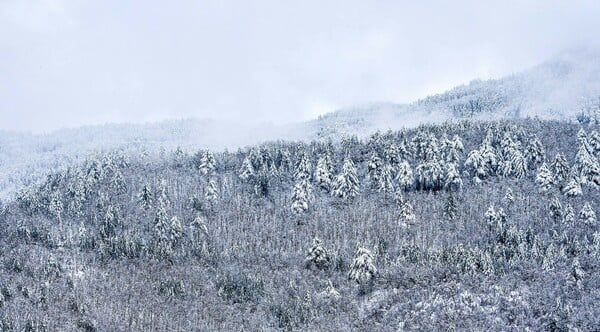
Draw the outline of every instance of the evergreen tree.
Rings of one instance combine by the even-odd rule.
[[[380,192],[388,193],[393,191],[392,174],[392,166],[388,163],[387,163],[383,165],[381,169],[381,173],[379,177],[378,190]]]
[[[246,181],[254,177],[255,173],[255,172],[254,168],[250,159],[250,155],[246,156],[239,171],[239,175],[242,180]]]
[[[210,175],[214,173],[216,165],[216,162],[214,156],[212,152],[208,150],[207,150],[203,152],[202,152],[200,161],[199,166],[199,170],[202,175]]]
[[[571,178],[567,183],[563,189],[563,193],[567,196],[570,197],[574,197],[581,196],[582,194],[582,189],[580,184],[577,178]]]
[[[473,177],[473,181],[476,183],[480,183],[487,175],[487,171],[485,162],[479,150],[472,150],[469,154],[465,162],[465,167],[471,170]]]
[[[382,162],[378,155],[374,152],[373,152],[367,164],[367,172],[370,182],[372,188],[378,188],[382,169]]]
[[[138,195],[138,200],[141,204],[144,209],[147,210],[151,208],[152,207],[153,199],[154,199],[152,191],[149,184],[146,183],[143,187],[141,191]]]
[[[344,199],[352,199],[358,195],[360,186],[357,174],[357,169],[351,159],[347,158],[344,162],[342,169],[339,174],[335,178],[333,184],[333,188],[332,195]]]
[[[563,154],[557,153],[553,162],[551,166],[551,170],[556,182],[560,185],[561,190],[564,184],[567,179],[570,172],[570,168]]]
[[[556,195],[554,195],[549,206],[550,214],[554,221],[561,221],[563,217],[563,210],[562,205],[559,199]]]
[[[401,162],[400,162],[398,166],[398,171],[396,176],[396,180],[398,181],[399,186],[405,190],[407,190],[411,188],[414,182],[414,177],[412,169],[409,163],[405,160]]]
[[[327,250],[323,246],[321,240],[317,238],[313,238],[313,243],[307,254],[305,259],[305,263],[307,268],[313,267],[313,266],[319,269],[325,269],[329,267],[331,262],[331,259],[329,255]]]
[[[326,153],[326,155],[318,159],[317,164],[315,171],[315,179],[319,188],[327,192],[331,189],[332,175],[332,169],[333,169],[330,157]]]
[[[583,207],[579,214],[579,219],[584,223],[590,225],[594,225],[597,223],[596,214],[594,210],[589,202],[585,202]]]
[[[564,223],[571,223],[575,221],[575,213],[573,208],[571,204],[568,203],[565,208],[564,213],[564,217],[563,219]]]
[[[377,272],[377,269],[375,265],[375,260],[373,254],[369,250],[365,248],[359,247],[356,252],[353,260],[350,266],[350,269],[348,275],[349,280],[353,281],[360,284],[364,284],[370,282],[375,276]]]
[[[303,182],[308,180],[301,180],[296,183],[293,189],[291,210],[294,214],[298,215],[302,214],[308,210],[308,201],[309,203],[308,194],[306,191],[306,186]]]
[[[534,169],[536,165],[544,161],[545,157],[545,150],[541,142],[537,136],[534,136],[529,142],[526,151],[525,155],[527,163],[529,169]]]
[[[512,189],[508,187],[504,197],[504,200],[508,206],[512,205],[513,204],[515,199],[513,193]]]
[[[444,207],[444,214],[449,220],[453,220],[455,218],[458,211],[457,203],[452,193],[450,193],[447,197]]]
[[[215,182],[212,178],[208,181],[205,193],[205,197],[206,201],[212,204],[216,203],[219,197],[218,190]]]
[[[593,155],[587,140],[587,136],[582,128],[578,134],[579,147],[577,152],[573,169],[579,178],[580,183],[585,185],[587,184],[595,186],[600,186],[600,165],[597,160]]]
[[[580,265],[578,257],[574,257],[569,273],[567,276],[567,280],[571,282],[576,284],[578,288],[582,288],[583,286],[583,281],[586,276],[585,272]]]
[[[539,169],[536,178],[536,183],[540,186],[540,190],[544,192],[548,191],[552,186],[554,182],[554,178],[552,173],[548,166],[544,162],[541,167]]]
[[[448,190],[451,191],[455,191],[459,190],[462,186],[463,183],[459,173],[455,164],[451,162],[447,164],[444,187]]]

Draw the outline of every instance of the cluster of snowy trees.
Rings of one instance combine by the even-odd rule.
[[[597,217],[600,194],[600,142],[597,127],[536,120],[450,123],[394,132],[377,133],[363,140],[351,136],[336,142],[275,142],[232,152],[199,151],[191,156],[178,148],[156,160],[141,153],[102,153],[64,171],[51,174],[41,185],[29,187],[0,210],[0,249],[5,253],[0,287],[16,294],[19,282],[32,293],[46,294],[38,285],[46,283],[58,296],[45,301],[81,301],[81,294],[94,294],[94,303],[110,303],[109,298],[136,312],[123,292],[138,299],[146,312],[172,314],[180,329],[190,323],[160,298],[170,297],[189,306],[221,308],[216,312],[197,313],[195,324],[218,329],[218,317],[243,310],[239,303],[252,303],[258,322],[286,329],[326,326],[337,329],[367,327],[373,322],[397,325],[436,329],[452,324],[430,310],[415,305],[432,300],[424,296],[434,291],[441,298],[453,298],[444,285],[449,282],[474,293],[487,293],[473,285],[500,284],[529,277],[527,287],[536,291],[515,308],[531,317],[494,320],[504,316],[490,308],[471,308],[466,321],[483,320],[499,330],[536,322],[548,327],[565,322],[581,327],[586,320],[553,312],[556,297],[585,310],[588,318],[595,309],[588,304],[600,299],[588,290],[595,286],[600,258],[600,224]],[[169,326],[168,320],[148,322],[146,317],[96,317],[100,323],[122,328]],[[23,302],[4,298],[6,312],[28,311]],[[379,298],[389,315],[366,314],[379,311],[376,302],[361,303],[364,294]],[[508,294],[502,289],[485,301],[496,309]],[[93,308],[72,313],[74,321],[91,322]],[[46,257],[39,268],[29,266],[23,254]],[[234,320],[227,326],[235,329],[255,327],[250,321]],[[147,307],[141,296],[149,296],[143,284],[157,289]],[[399,294],[417,299],[414,304],[393,300]],[[12,320],[15,328],[25,327],[28,318]],[[353,319],[356,310],[366,317],[360,325]],[[87,273],[89,285],[77,280],[79,273]],[[55,315],[36,304],[36,314]],[[136,266],[140,273],[123,273],[126,266]],[[119,280],[127,280],[127,287],[108,286]],[[565,292],[546,290],[546,282]],[[69,329],[59,322],[51,327]],[[531,279],[531,272],[544,276]],[[35,277],[24,277],[23,269]],[[111,297],[97,292],[103,288]],[[97,269],[107,272],[92,274]]]

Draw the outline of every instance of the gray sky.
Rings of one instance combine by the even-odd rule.
[[[341,107],[380,101],[408,102],[477,78],[499,77],[534,65],[565,49],[584,47],[597,49],[600,43],[600,1],[547,0],[533,1],[327,1],[323,0],[283,1],[227,1],[134,1],[0,0],[0,129],[36,131],[110,122],[140,122],[187,117],[282,123],[304,120]]]

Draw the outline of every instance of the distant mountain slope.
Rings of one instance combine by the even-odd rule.
[[[280,126],[265,124],[260,126],[221,121],[189,119],[148,124],[113,124],[61,130],[49,134],[39,135],[0,132],[0,199],[6,199],[19,188],[43,177],[52,169],[61,168],[97,151],[117,149],[151,153],[178,148],[189,152],[203,148],[218,150],[231,149],[273,140],[308,140],[321,138],[336,140],[347,135],[366,136],[378,130],[397,129],[404,127],[414,127],[426,122],[439,122],[459,118],[493,119],[500,118],[536,117],[574,121],[581,111],[592,115],[600,106],[600,55],[580,52],[563,55],[524,72],[493,80],[476,80],[443,93],[431,96],[410,104],[377,103],[340,110],[307,122]]]
[[[424,122],[438,122],[458,118],[478,118],[483,119],[533,117],[573,121],[582,113],[593,115],[600,107],[600,56],[595,54],[580,52],[565,54],[523,72],[498,79],[484,80],[474,80],[468,84],[459,86],[448,91],[428,97],[410,104],[376,104],[340,110],[308,123],[313,131],[323,136],[369,133],[378,130],[395,129],[414,126]]]

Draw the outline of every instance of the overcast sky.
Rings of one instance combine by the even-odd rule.
[[[214,1],[134,1],[0,0],[0,129],[41,132],[59,128],[110,122],[142,122],[187,117],[282,123],[305,120],[341,107],[380,101],[407,102],[447,89],[475,78],[493,78],[525,69],[569,48],[596,48],[600,42],[600,1],[547,0],[533,1],[327,1],[323,0],[281,1],[220,0]]]

